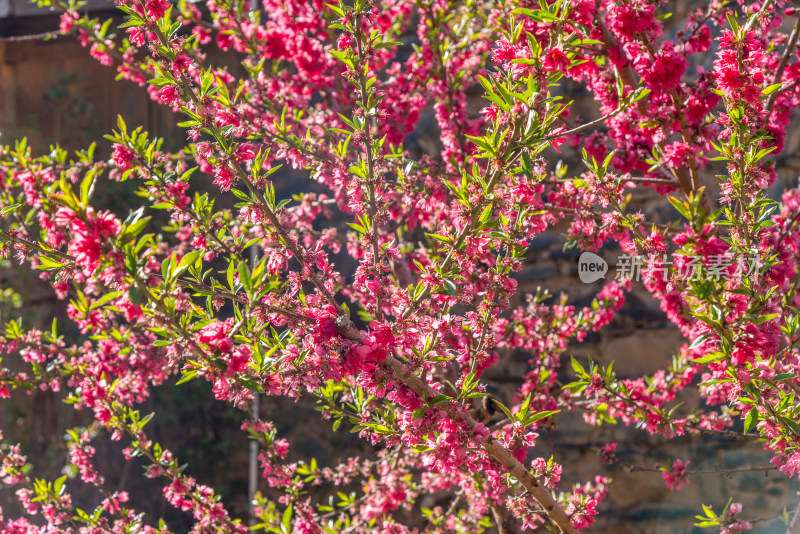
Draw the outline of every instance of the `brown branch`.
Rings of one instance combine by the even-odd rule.
[[[269,312],[282,315],[290,319],[311,324],[315,322],[314,318],[289,310],[274,306],[255,300],[249,301],[245,298],[226,291],[222,291],[215,289],[207,285],[177,278],[176,283],[184,288],[193,289],[199,292],[206,293],[212,293],[214,297],[223,298],[252,306],[258,307]],[[160,275],[153,273],[150,276],[163,279]]]
[[[767,471],[777,471],[777,467],[770,465],[768,466],[750,466],[735,468],[715,469],[693,470],[688,470],[683,473],[687,476],[696,475],[710,475],[715,474],[726,475],[735,473]],[[663,472],[663,469],[656,467],[648,467],[636,465],[613,458],[613,462],[622,467],[629,472]]]
[[[748,32],[752,28],[753,24],[767,12],[774,0],[765,0],[758,12],[757,12],[748,19],[747,23],[743,26],[742,31],[744,33]]]
[[[6,36],[0,37],[0,42],[21,42],[37,40],[46,40],[58,38],[61,34],[59,31],[52,31],[36,34],[16,36]]]
[[[378,226],[378,211],[376,195],[376,158],[373,152],[373,140],[368,113],[370,101],[370,89],[367,76],[369,62],[361,38],[366,37],[361,30],[361,17],[359,12],[355,19],[356,32],[355,37],[360,68],[354,68],[358,73],[358,88],[360,95],[362,108],[365,112],[363,123],[364,145],[367,168],[367,178],[366,182],[368,206],[368,213],[370,220],[370,227],[374,275],[380,283],[382,276],[382,270],[379,241],[380,237],[380,230]],[[375,316],[378,321],[383,320],[382,297],[379,290],[375,296]]]
[[[489,456],[506,468],[511,475],[516,478],[531,495],[543,508],[550,520],[565,534],[577,534],[562,506],[558,504],[551,494],[541,486],[537,478],[533,475],[503,446],[493,438],[489,437],[482,442],[482,446]],[[410,368],[389,354],[384,364],[394,375],[398,379],[424,399],[431,399],[439,394],[434,389],[419,377]],[[443,409],[452,419],[465,422],[473,431],[477,423],[470,417],[461,413],[453,406],[445,405]]]
[[[772,82],[773,85],[780,82],[784,71],[796,47],[800,33],[800,18],[798,18],[787,43],[787,45],[778,68],[775,73]],[[780,91],[776,91],[768,97],[766,108],[767,114],[767,120],[773,109]]]
[[[797,506],[793,512],[794,516],[792,520],[787,529],[786,534],[800,534],[800,520],[797,519],[800,517],[800,502]]]
[[[586,212],[572,208],[565,208],[546,204],[539,207],[539,208],[547,211],[578,215],[589,216],[595,219],[601,219],[603,214],[591,211]],[[647,226],[654,226],[659,229],[669,233],[673,233],[681,231],[677,228],[671,227],[667,225],[655,223],[649,223],[645,221],[643,224]]]
[[[492,458],[508,470],[509,474],[518,480],[522,485],[542,507],[545,513],[563,534],[577,534],[577,530],[571,525],[569,518],[563,508],[547,490],[543,489],[537,478],[533,475],[501,444],[490,436],[481,442],[484,451]],[[440,394],[419,377],[406,365],[390,354],[384,362],[384,367],[393,374],[395,378],[412,390],[425,401],[432,399]],[[337,329],[346,338],[354,341],[364,338],[361,333],[347,316],[341,315],[335,322]],[[451,419],[465,423],[473,432],[478,424],[472,417],[457,410],[455,406],[443,402],[441,407]]]
[[[515,526],[512,519],[508,515],[508,510],[504,508],[501,511],[496,505],[491,505],[490,508],[499,534],[517,534],[518,531]]]
[[[678,184],[673,180],[661,178],[635,177],[629,177],[627,178],[621,178],[620,181],[624,183],[625,182],[666,185],[674,187]],[[557,185],[558,184],[567,183],[574,180],[568,179],[546,179],[541,181],[541,183]]]
[[[591,127],[601,124],[625,110],[626,108],[621,102],[616,109],[597,119],[591,121],[587,123],[576,126],[568,130],[551,134],[543,138],[542,141],[551,141],[560,137],[569,136]]]
[[[700,186],[698,165],[694,153],[690,153],[689,158],[689,175],[687,178],[685,169],[681,168],[673,169],[679,179],[682,191],[686,194],[693,193],[699,190]],[[683,103],[677,91],[673,88],[668,91],[674,107],[680,128],[680,132],[683,143],[690,147],[694,144],[685,115],[682,111]],[[652,43],[646,35],[640,34],[642,41],[652,60],[656,59],[656,51]],[[658,145],[663,149],[663,142]]]

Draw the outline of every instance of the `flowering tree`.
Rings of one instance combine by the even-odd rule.
[[[209,380],[216,398],[243,409],[244,429],[260,446],[261,475],[275,498],[255,497],[256,528],[272,532],[511,532],[541,528],[569,533],[591,526],[610,481],[600,476],[570,488],[559,485],[563,466],[533,454],[539,428],[558,424],[559,412],[581,410],[588,424],[635,424],[656,435],[735,434],[764,441],[775,467],[791,478],[800,475],[800,335],[795,307],[800,303],[800,188],[787,191],[779,203],[765,197],[793,113],[800,102],[797,13],[782,1],[717,3],[692,11],[675,36],[662,32],[669,5],[649,0],[466,1],[390,0],[342,2],[265,0],[258,10],[238,0],[171,4],[166,0],[120,0],[123,22],[92,20],[75,0],[44,0],[63,12],[60,32],[75,35],[91,54],[177,113],[190,141],[180,152],[165,152],[162,141],[119,120],[110,161],[95,158],[95,147],[71,155],[58,148],[37,156],[21,141],[0,149],[2,250],[50,282],[84,336],[77,341],[12,320],[5,327],[1,348],[27,362],[28,370],[0,373],[0,397],[17,388],[63,390],[69,403],[94,415],[90,426],[126,443],[125,458],[145,457],[147,476],[163,480],[165,500],[194,517],[195,532],[245,532],[246,524],[230,515],[214,490],[198,483],[171,452],[147,436],[148,417],[136,410],[155,384]],[[618,380],[612,368],[563,358],[569,344],[612,320],[632,282],[608,282],[585,310],[536,296],[516,306],[516,278],[531,239],[566,219],[570,244],[589,252],[616,241],[628,255],[641,257],[643,282],[687,340],[670,367],[647,377]],[[100,502],[94,511],[75,508],[63,478],[51,481],[34,478],[19,445],[3,445],[2,481],[13,486],[31,518],[3,518],[2,532],[167,532],[167,526],[130,508],[126,492],[109,490],[94,465],[90,431],[70,432],[69,458]],[[296,398],[312,396],[333,430],[352,431],[376,448],[371,458],[345,457],[332,466],[285,461],[290,446],[271,423],[250,411],[255,392]],[[529,354],[528,371],[508,406],[488,392],[482,376],[510,348]],[[92,192],[107,180],[140,182],[141,208],[117,215],[92,205]],[[280,199],[269,177],[282,165],[305,170],[328,191]],[[656,224],[626,207],[641,189],[657,189],[678,210],[671,224]],[[431,106],[441,141],[439,153],[414,158],[402,145]],[[588,89],[599,110],[596,120],[582,121],[559,96],[568,82]],[[700,524],[731,533],[751,528],[735,502],[719,514],[706,506]],[[565,143],[582,149],[584,167],[574,173],[547,157]],[[406,520],[425,495],[451,491],[453,504]],[[676,409],[675,396],[686,387],[698,389],[706,408],[689,414]],[[687,479],[686,463],[676,459],[663,476],[677,490]],[[317,486],[359,490],[316,502],[306,491]],[[207,48],[227,50],[242,66],[208,64]],[[479,87],[484,101],[481,113],[470,113],[468,94]],[[205,175],[213,178],[215,193],[200,193]],[[227,195],[239,202],[231,210],[216,207]],[[612,442],[600,451],[607,461],[616,461]],[[158,227],[150,218],[160,210],[169,224]],[[496,423],[485,417],[491,409],[503,415]],[[348,258],[354,272],[336,270]]]

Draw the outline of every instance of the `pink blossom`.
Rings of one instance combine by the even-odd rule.
[[[684,484],[687,484],[691,482],[686,478],[686,472],[685,474],[686,467],[690,462],[684,462],[679,459],[675,459],[668,469],[662,470],[662,477],[665,483],[670,490],[680,490]]]
[[[167,10],[172,6],[168,0],[147,0],[145,4],[146,10],[148,15],[154,19],[159,19],[163,18]]]
[[[133,151],[127,147],[119,144],[114,144],[113,159],[115,164],[123,171],[131,168],[131,164],[135,155]]]
[[[342,33],[337,41],[337,48],[340,50],[344,50],[350,48],[352,43],[352,39],[351,35],[347,33]]]

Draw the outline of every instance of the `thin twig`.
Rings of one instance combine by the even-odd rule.
[[[628,182],[650,184],[668,185],[669,186],[676,187],[679,185],[673,180],[661,178],[635,177],[630,177],[626,178],[619,178],[622,183]],[[558,184],[568,183],[574,181],[571,179],[544,179],[541,183],[557,185]]]
[[[693,470],[688,470],[683,473],[687,476],[698,475],[710,475],[717,474],[722,475],[746,472],[775,471],[778,469],[774,466],[771,465],[767,466],[750,466],[735,468],[715,469]],[[622,461],[614,458],[613,461],[624,468],[629,472],[663,472],[663,469],[656,467],[649,467],[641,466]]]
[[[586,212],[572,208],[565,208],[546,204],[539,207],[543,210],[577,215],[589,216],[595,219],[601,219],[603,214],[591,211]],[[645,221],[642,225],[649,226],[654,226],[657,228],[669,233],[679,232],[680,229],[657,223],[650,223]]]
[[[800,534],[800,522],[798,519],[800,516],[800,501],[797,506],[793,512],[794,516],[792,520],[787,529],[786,534]]]
[[[38,40],[51,39],[57,38],[62,34],[58,31],[52,31],[36,34],[16,36],[6,36],[0,37],[0,42],[21,42]]]
[[[674,87],[669,92],[679,124],[681,137],[683,142],[687,147],[691,147],[695,143],[689,128],[683,109],[684,102]],[[699,171],[696,156],[692,153],[689,154],[689,169],[688,184],[685,180],[681,180],[681,186],[685,194],[693,193],[699,190],[700,186],[699,177]],[[650,56],[655,61],[657,54],[655,48],[648,37],[644,34],[640,34],[642,41]],[[685,174],[682,169],[674,169],[675,173],[680,177]],[[685,189],[688,185],[688,191]]]
[[[586,129],[603,123],[609,119],[612,118],[626,109],[624,106],[618,106],[615,110],[599,118],[584,124],[579,125],[569,130],[553,133],[543,138],[542,141],[551,141],[560,137],[572,135]]]
[[[793,54],[800,36],[800,17],[799,17],[794,27],[787,43],[787,45],[778,68],[775,73],[772,82],[773,85],[780,82],[784,71]],[[769,95],[766,106],[767,116],[768,118],[773,109],[779,93],[780,92],[776,91]]]
[[[766,0],[762,5],[758,12],[751,16],[745,25],[742,29],[742,34],[747,33],[751,29],[753,25],[762,15],[766,13],[769,8],[774,1],[775,0]]]

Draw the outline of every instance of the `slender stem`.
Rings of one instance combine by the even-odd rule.
[[[690,470],[685,471],[685,475],[689,476],[694,475],[711,475],[718,474],[722,475],[729,474],[747,472],[776,471],[777,467],[770,465],[768,466],[750,466],[735,468],[716,469]],[[654,467],[649,467],[641,466],[622,461],[615,458],[613,462],[623,467],[629,472],[663,472],[662,468]]]
[[[772,81],[772,84],[780,83],[785,69],[793,54],[800,36],[800,17],[799,17],[794,27],[790,36],[785,50],[778,68],[776,71]],[[767,120],[769,120],[769,116],[775,105],[779,92],[776,91],[769,95],[766,106],[767,116]]]
[[[34,40],[38,40],[58,38],[61,35],[59,31],[51,31],[36,34],[16,36],[6,36],[0,37],[0,42],[21,42]]]
[[[174,209],[188,213],[194,221],[198,223],[200,230],[205,237],[215,242],[227,253],[232,257],[236,255],[229,245],[221,240],[215,233],[206,228],[199,215],[191,204],[181,207],[173,203]],[[163,173],[159,174],[154,166],[142,161],[142,166],[146,168],[150,175],[157,178],[162,186],[166,183]],[[171,199],[167,198],[166,200],[168,203]]]
[[[251,529],[257,522],[257,516],[255,508],[255,496],[258,490],[258,467],[259,445],[258,440],[250,440],[249,447],[248,478],[249,518],[249,522]],[[253,394],[251,406],[251,412],[254,420],[260,419],[260,395],[256,390]],[[260,251],[257,246],[253,246],[250,251],[252,268],[255,268],[260,258]]]
[[[787,529],[786,534],[800,534],[800,520],[797,518],[800,518],[800,501],[797,506],[793,512],[790,512],[793,514],[793,518]]]
[[[355,19],[356,43],[359,63],[358,68],[358,80],[362,109],[364,116],[363,126],[364,142],[367,170],[367,183],[368,211],[370,218],[370,229],[373,258],[373,265],[374,275],[378,281],[382,278],[379,241],[378,212],[376,201],[375,185],[376,179],[372,137],[370,129],[370,89],[368,85],[367,70],[368,62],[363,49],[362,37],[369,39],[361,30],[361,17],[359,12]],[[382,297],[379,290],[376,295],[376,310],[375,314],[378,321],[382,321]]]
[[[578,215],[588,215],[595,219],[601,219],[603,214],[591,211],[587,212],[572,208],[567,208],[555,206],[549,204],[545,204],[539,208],[547,211],[564,213]],[[656,223],[642,223],[648,226],[654,226],[659,229],[669,233],[675,233],[680,231],[680,229],[671,227],[667,225]]]
[[[675,187],[677,185],[675,181],[661,178],[636,177],[620,178],[621,182],[645,183],[667,185]],[[574,180],[568,179],[546,179],[541,181],[541,183],[557,185],[559,184],[572,182]]]
[[[558,138],[575,134],[581,131],[604,123],[609,119],[617,115],[627,108],[621,105],[611,112],[610,112],[603,116],[565,131],[551,134],[543,138],[541,141],[548,142]]]
[[[0,235],[7,237],[10,240],[16,243],[36,250],[43,254],[53,255],[63,260],[66,260],[73,263],[76,259],[70,255],[54,249],[46,248],[38,243],[26,239],[19,236],[13,235],[0,229]]]
[[[748,20],[744,27],[742,28],[742,32],[745,33],[749,31],[757,20],[764,14],[765,14],[770,7],[774,0],[766,0],[762,5],[758,12],[751,16]]]
[[[695,143],[689,130],[687,121],[685,115],[682,110],[683,106],[683,102],[676,89],[672,88],[669,92],[670,97],[672,101],[678,121],[682,140],[685,145],[690,148]],[[694,153],[690,149],[689,158],[689,182],[682,181],[682,186],[689,186],[688,190],[683,193],[693,193],[699,190],[700,186],[698,164]],[[650,40],[645,34],[641,34],[642,41],[651,57],[654,61],[656,57],[656,51]],[[680,178],[679,169],[674,169]]]

